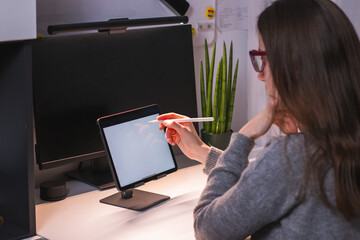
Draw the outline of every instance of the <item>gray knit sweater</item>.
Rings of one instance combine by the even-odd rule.
[[[248,163],[248,157],[253,145],[253,141],[241,134],[233,133],[229,147],[223,152],[215,148],[211,149],[203,172],[209,173],[207,184],[194,211],[194,223],[195,235],[197,239],[243,239],[251,235],[251,239],[338,239],[360,239],[360,219],[347,222],[340,213],[325,206],[316,193],[308,189],[303,194],[299,195],[299,188],[302,177],[305,158],[304,138],[302,134],[296,134],[274,139],[257,157],[255,161]],[[333,185],[333,172],[330,171],[325,180],[326,193],[331,203],[335,205],[335,201]]]

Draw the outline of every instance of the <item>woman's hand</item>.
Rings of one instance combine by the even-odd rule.
[[[240,129],[239,133],[244,135],[254,140],[265,134],[269,129],[273,123],[275,119],[275,113],[278,102],[277,98],[273,97],[270,96],[270,98],[267,105],[267,108],[257,115],[252,119],[244,126]]]
[[[280,107],[278,102],[278,96],[277,98],[270,96],[270,98],[266,109],[264,110],[248,122],[248,123],[238,132],[250,138],[255,139],[263,135],[268,131],[272,124],[274,124],[278,126],[282,132],[286,134],[297,133],[298,131],[298,124],[294,117],[288,114],[284,108]]]
[[[164,114],[158,117],[157,116],[157,120],[165,120],[159,125],[159,130],[163,130],[166,126],[166,131],[165,135],[166,139],[169,143],[169,144],[173,145],[177,144],[181,150],[185,155],[191,159],[198,161],[202,163],[205,163],[210,147],[203,143],[199,137],[193,124],[191,123],[178,123],[170,119],[188,118],[185,116],[174,113],[167,113],[169,114]]]

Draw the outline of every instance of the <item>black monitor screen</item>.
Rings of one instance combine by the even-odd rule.
[[[197,115],[193,53],[191,25],[179,25],[178,26],[138,29],[116,34],[101,33],[71,36],[61,36],[36,39],[33,44],[33,80],[34,114],[36,141],[36,159],[41,169],[51,168],[71,162],[81,161],[105,156],[104,148],[99,133],[96,122],[99,117],[152,104],[158,104],[162,112],[174,111],[193,117]]]

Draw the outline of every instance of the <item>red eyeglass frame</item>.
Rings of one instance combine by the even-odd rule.
[[[267,56],[266,51],[251,50],[250,52],[249,50],[249,55],[253,66],[255,71],[260,73],[261,72],[263,71],[265,66],[264,61],[264,59],[262,59],[262,63],[260,67],[260,69],[257,65],[254,58],[256,56]]]

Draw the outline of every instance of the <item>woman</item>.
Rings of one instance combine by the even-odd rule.
[[[215,148],[206,146],[198,137],[192,124],[182,124],[171,121],[164,121],[159,128],[167,127],[166,138],[170,144],[177,144],[188,157],[204,163],[204,171],[209,174],[206,186],[194,211],[194,221],[195,235],[197,239],[243,239],[250,235],[254,239],[360,239],[360,44],[356,32],[345,14],[330,0],[278,0],[262,12],[258,19],[259,51],[251,51],[250,55],[258,75],[259,80],[264,81],[269,100],[267,108],[250,121],[237,133],[233,134],[228,148],[223,152]],[[285,132],[286,136],[275,138],[267,145],[255,161],[248,163],[248,156],[256,139],[264,134],[275,123]],[[159,117],[160,120],[183,117],[177,114],[166,114]]]

